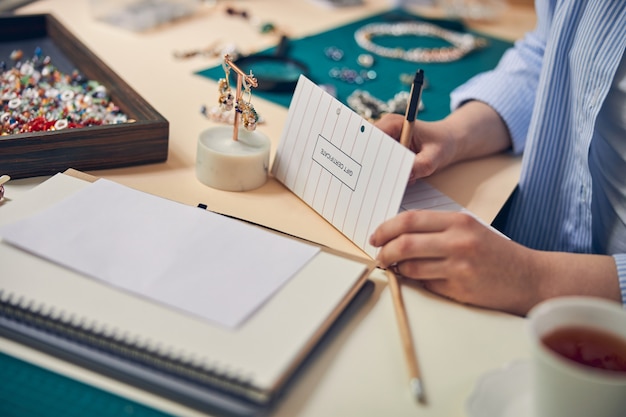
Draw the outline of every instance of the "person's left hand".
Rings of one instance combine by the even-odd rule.
[[[460,302],[524,315],[537,300],[537,285],[528,269],[534,251],[518,244],[498,234],[468,214],[459,212],[441,212],[424,210],[403,212],[380,225],[370,238],[371,245],[381,248],[377,258],[380,267],[394,269],[405,277],[421,281],[428,290]]]

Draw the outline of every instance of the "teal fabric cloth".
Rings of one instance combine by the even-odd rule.
[[[423,69],[429,85],[423,90],[422,99],[426,108],[418,114],[421,120],[436,120],[446,116],[450,110],[450,92],[475,74],[494,68],[502,56],[512,43],[481,35],[489,41],[487,47],[473,52],[457,61],[446,63],[413,63],[400,60],[374,56],[375,62],[372,68],[377,74],[377,78],[359,85],[346,83],[332,78],[329,74],[330,70],[336,67],[341,68],[361,69],[357,62],[358,56],[367,52],[359,47],[354,38],[355,31],[365,25],[371,23],[407,21],[425,21],[457,32],[467,32],[459,21],[425,19],[400,9],[393,9],[328,31],[299,39],[292,39],[289,45],[288,57],[306,65],[309,70],[307,77],[318,85],[329,84],[336,88],[336,98],[347,105],[347,97],[356,89],[367,91],[373,96],[385,102],[401,91],[410,91],[410,85],[403,83],[400,78],[401,74],[413,75],[418,68]],[[400,46],[404,48],[450,46],[442,39],[411,36],[392,37],[386,36],[375,39],[377,43],[384,46]],[[253,90],[253,94],[286,107],[290,104],[292,91],[283,93],[265,92]],[[224,77],[223,66],[219,65],[196,72],[197,75],[215,80]],[[326,47],[337,47],[345,53],[341,61],[336,62],[324,56]],[[274,54],[276,48],[270,48],[255,55]],[[264,110],[257,104],[257,110],[262,115]],[[217,101],[217,91],[215,91],[215,101]],[[211,98],[211,92],[206,93]]]
[[[126,416],[141,417],[169,417],[169,415],[135,402],[61,375],[44,369],[0,352],[0,416],[7,417],[110,417],[122,417]]]

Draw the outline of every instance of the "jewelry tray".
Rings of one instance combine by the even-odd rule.
[[[6,174],[14,179],[44,175],[52,175],[70,168],[81,170],[105,169],[161,162],[167,160],[169,125],[168,121],[71,33],[51,14],[34,14],[30,15],[0,17],[0,60],[4,59],[14,50],[21,49],[26,57],[31,55],[36,47],[41,47],[44,55],[49,55],[57,68],[68,73],[75,69],[88,79],[96,81],[106,87],[109,97],[132,122],[27,133],[0,136],[0,175]]]

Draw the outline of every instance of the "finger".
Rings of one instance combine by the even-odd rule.
[[[434,162],[435,158],[434,152],[431,149],[433,148],[424,148],[416,154],[413,162],[412,173],[411,171],[410,181],[413,181],[419,178],[427,177],[433,174],[437,168]]]
[[[450,216],[452,213],[427,210],[411,210],[402,212],[381,224],[374,232],[370,238],[370,244],[376,247],[383,246],[391,240],[396,238],[402,234],[417,233],[429,233],[440,232],[444,230],[449,226],[451,221]]]
[[[390,136],[397,140],[399,140],[401,133],[404,118],[398,114],[384,114],[374,125],[383,131]]]
[[[462,302],[454,297],[454,294],[450,293],[449,281],[444,279],[431,279],[429,280],[422,280],[421,283],[423,288],[432,293],[445,298],[459,302]]]
[[[440,290],[445,283],[445,279],[427,279],[423,280],[419,280],[419,281],[423,288],[431,292],[435,293],[439,293]]]
[[[422,258],[418,259],[412,259],[399,262],[395,264],[395,270],[404,277],[422,281],[441,280],[446,276],[445,265],[445,260],[440,258]]]
[[[437,233],[426,233],[422,234],[403,234],[385,244],[378,253],[376,258],[380,267],[384,267],[398,263],[404,267],[409,261],[420,261],[429,259],[444,258],[446,254],[445,247],[448,244],[444,241],[445,235]],[[414,273],[409,276],[415,278],[421,278],[420,273]],[[434,277],[432,275],[423,277]]]

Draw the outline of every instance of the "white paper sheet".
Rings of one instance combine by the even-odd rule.
[[[414,210],[424,210],[424,209],[440,211],[466,211],[463,207],[441,192],[433,187],[425,181],[418,181],[407,187],[404,194],[399,211]]]
[[[238,326],[318,253],[318,247],[281,236],[224,216],[174,202],[128,188],[110,181],[101,179],[49,208],[34,215],[0,228],[0,234],[5,241],[37,255],[118,287],[230,328]]]

